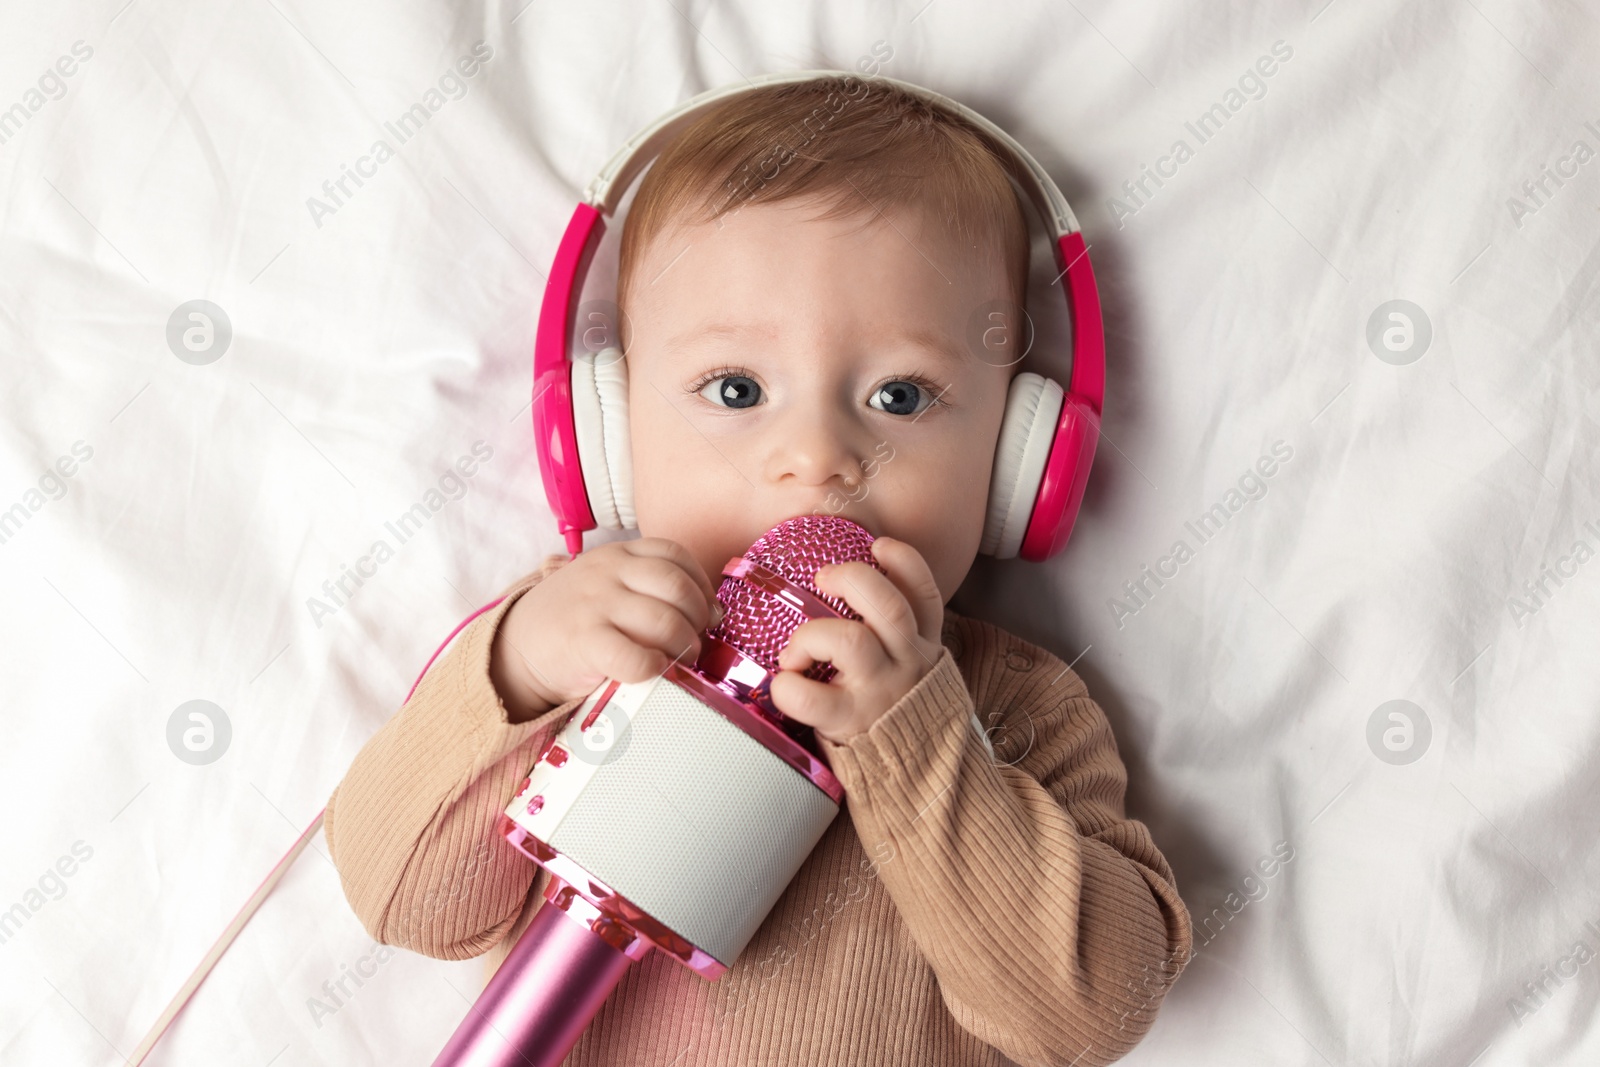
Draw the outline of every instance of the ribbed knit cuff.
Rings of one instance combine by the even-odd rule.
[[[912,793],[927,779],[940,751],[966,743],[964,734],[972,729],[973,700],[949,647],[944,646],[934,667],[868,729],[837,743],[819,735],[817,739],[823,753],[847,793],[878,782],[893,781]]]

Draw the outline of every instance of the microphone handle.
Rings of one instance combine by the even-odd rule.
[[[633,962],[649,952],[649,943],[637,940],[626,953],[607,941],[581,913],[568,913],[549,894],[432,1067],[558,1067]]]

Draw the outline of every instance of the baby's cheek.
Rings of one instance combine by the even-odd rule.
[[[903,502],[888,516],[898,519],[895,536],[913,545],[921,555],[940,590],[942,601],[947,602],[965,578],[980,545],[987,504],[986,495],[968,486],[951,488],[939,483]],[[987,489],[985,478],[977,489]],[[942,484],[954,479],[940,479]]]

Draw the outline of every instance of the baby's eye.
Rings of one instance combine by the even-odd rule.
[[[920,414],[938,400],[930,390],[928,383],[902,378],[890,381],[881,386],[869,401],[869,405],[890,414],[910,416]]]
[[[760,401],[760,386],[748,375],[724,373],[703,383],[696,391],[714,404],[735,409],[749,408]]]

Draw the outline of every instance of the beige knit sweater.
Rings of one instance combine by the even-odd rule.
[[[1191,957],[1192,925],[1170,869],[1145,825],[1124,815],[1125,772],[1106,718],[1078,676],[1051,654],[990,624],[947,611],[938,664],[870,729],[841,744],[818,742],[846,792],[845,805],[731,969],[709,982],[657,951],[631,967],[565,1061],[563,1067],[663,1067],[673,1065],[888,1067],[1103,1065],[1124,1056],[1148,1030],[1171,982]],[[569,558],[558,554],[507,589],[504,601],[465,628],[404,705],[365,745],[327,803],[325,835],[348,902],[376,940],[445,960],[486,956],[485,984],[542,903],[547,874],[499,837],[494,826],[547,739],[583,701],[579,697],[523,724],[509,724],[488,672],[493,634],[516,597]]]

